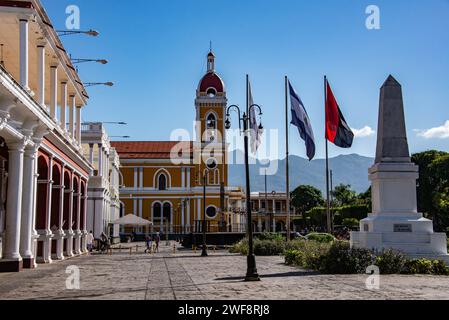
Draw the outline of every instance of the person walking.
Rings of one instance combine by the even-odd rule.
[[[92,231],[90,231],[87,236],[86,239],[87,248],[89,253],[92,253],[93,250],[93,246],[94,236]]]
[[[155,251],[158,252],[159,252],[159,246],[161,237],[160,239],[160,234],[158,231],[155,237],[155,242],[156,246]]]
[[[146,248],[145,253],[151,253],[149,254],[153,253],[152,246],[153,248],[152,243],[152,237],[150,236],[146,236]]]

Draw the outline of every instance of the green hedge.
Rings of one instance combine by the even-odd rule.
[[[352,218],[346,218],[342,220],[342,225],[349,228],[358,227],[360,222],[358,219]]]
[[[345,219],[354,219],[358,221],[365,219],[368,215],[369,211],[369,207],[366,205],[349,205],[351,206],[346,206],[334,208],[332,210],[334,218],[334,225],[342,225]],[[310,223],[313,225],[318,225],[325,226],[327,219],[327,213],[326,208],[322,207],[316,207],[307,212],[310,219]]]
[[[316,241],[322,243],[330,243],[336,240],[336,239],[333,235],[326,233],[311,233],[307,235],[306,238],[308,240]]]
[[[342,219],[356,219],[360,221],[360,220],[365,219],[368,215],[369,211],[369,207],[366,205],[351,205],[349,206],[345,206],[333,209],[335,213],[340,215]]]
[[[449,268],[444,261],[421,259],[407,260],[403,254],[397,251],[391,250],[387,250],[380,252],[375,252],[365,249],[351,249],[348,242],[342,241],[336,241],[331,244],[318,243],[314,241],[304,241],[303,245],[293,249],[286,250],[284,254],[286,264],[299,266],[303,268],[314,270],[326,274],[365,274],[367,267],[374,264],[379,267],[381,274],[416,274],[449,275]]]

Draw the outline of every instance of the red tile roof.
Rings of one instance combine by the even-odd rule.
[[[189,152],[191,158],[193,151],[193,142],[187,141],[182,142],[172,141],[127,141],[125,142],[111,142],[111,146],[115,148],[119,155],[120,159],[170,159],[173,152],[177,152],[181,150]],[[173,154],[174,158],[179,158],[179,155]],[[175,146],[179,146],[173,151],[172,151]]]

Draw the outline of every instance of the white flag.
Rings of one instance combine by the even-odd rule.
[[[254,107],[251,108],[254,104],[251,87],[251,84],[249,83],[249,102],[250,110],[249,121],[250,137],[251,151],[254,155],[257,152],[258,148],[262,142],[262,139],[263,129],[259,129],[259,125],[257,122],[257,112],[258,108]]]

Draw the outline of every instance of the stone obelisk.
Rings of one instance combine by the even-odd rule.
[[[372,249],[380,251],[384,249],[397,249],[412,258],[442,259],[449,263],[449,256],[447,252],[447,241],[445,233],[434,233],[432,221],[425,218],[417,210],[417,203],[416,182],[419,176],[419,168],[411,162],[407,138],[401,85],[390,75],[381,88],[378,127],[377,146],[375,163],[369,170],[369,177],[372,187],[372,206],[373,212],[365,219],[360,222],[360,232],[351,232],[351,247]]]

